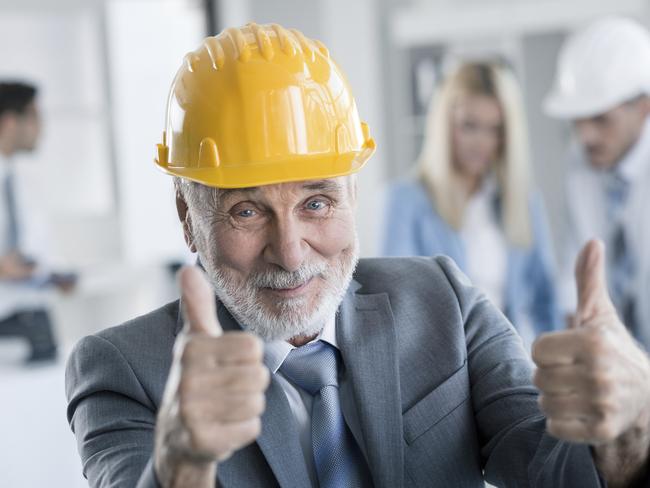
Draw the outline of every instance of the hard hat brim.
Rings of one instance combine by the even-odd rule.
[[[543,112],[550,117],[559,119],[572,120],[589,118],[601,115],[645,92],[642,88],[631,93],[621,93],[608,97],[601,97],[597,99],[585,100],[578,97],[569,97],[554,93],[547,96],[543,103]]]
[[[375,144],[369,144],[360,151],[345,153],[335,158],[330,155],[318,156],[304,156],[296,160],[282,161],[271,164],[267,162],[258,164],[250,163],[239,165],[225,165],[219,168],[189,168],[185,166],[164,165],[155,160],[156,166],[165,173],[187,179],[208,186],[227,189],[253,187],[299,181],[326,179],[347,175],[358,172],[366,163],[375,151]]]

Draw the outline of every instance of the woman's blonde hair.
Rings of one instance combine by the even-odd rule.
[[[434,94],[427,118],[424,143],[418,161],[419,176],[427,188],[439,214],[454,229],[460,229],[469,196],[453,163],[452,136],[450,129],[453,109],[458,100],[468,96],[480,95],[494,97],[499,104],[503,115],[503,137],[500,154],[493,167],[497,178],[501,200],[501,223],[508,241],[517,246],[529,247],[532,241],[528,202],[529,190],[529,159],[526,120],[520,91],[516,80],[510,71],[497,65],[485,63],[465,63],[452,72]]]

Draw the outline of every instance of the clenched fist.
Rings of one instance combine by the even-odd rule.
[[[596,460],[612,486],[619,486],[618,480],[633,476],[646,465],[649,445],[648,434],[650,427],[650,361],[620,321],[607,291],[604,267],[604,245],[598,241],[591,241],[583,248],[576,265],[576,278],[578,293],[578,304],[573,325],[567,330],[542,335],[533,345],[533,359],[537,365],[534,382],[541,392],[540,405],[547,418],[547,431],[562,440],[593,444]]]
[[[173,361],[157,421],[155,449],[155,470],[163,487],[214,487],[217,461],[225,460],[236,450],[254,441],[261,431],[261,416],[265,407],[265,391],[269,383],[269,371],[262,363],[263,353],[262,342],[254,335],[244,332],[223,333],[216,316],[214,292],[201,272],[197,267],[185,267],[179,274],[185,325],[175,344]]]

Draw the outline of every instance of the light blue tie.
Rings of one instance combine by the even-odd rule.
[[[313,396],[311,417],[312,433],[312,446],[317,476],[321,488],[358,487],[368,486],[364,483],[365,463],[361,452],[344,420],[340,406],[338,386],[338,369],[340,358],[338,350],[325,342],[319,341],[292,350],[283,363],[280,369],[293,383]]]
[[[7,238],[6,240],[9,250],[17,250],[19,242],[19,233],[15,195],[14,190],[14,177],[12,173],[8,171],[4,181],[4,189],[7,218]]]

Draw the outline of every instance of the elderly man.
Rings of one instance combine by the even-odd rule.
[[[646,481],[650,425],[650,364],[615,316],[604,286],[602,247],[594,241],[586,247],[577,266],[580,294],[578,328],[543,336],[535,346],[537,390],[532,384],[533,371],[518,335],[500,312],[477,291],[447,258],[357,259],[355,174],[375,149],[367,127],[360,121],[347,83],[322,44],[280,27],[251,25],[208,38],[197,51],[188,54],[172,86],[163,141],[158,147],[157,165],[175,177],[178,212],[189,248],[197,253],[207,281],[196,267],[180,271],[181,299],[126,324],[83,339],[72,354],[67,371],[68,416],[77,437],[85,473],[92,486],[186,487],[322,487],[483,486],[484,479],[499,486],[571,487],[626,486]]]
[[[650,185],[650,32],[638,23],[626,18],[611,17],[602,19],[574,33],[563,46],[559,56],[554,86],[545,102],[546,113],[554,117],[570,120],[575,128],[576,143],[571,151],[566,183],[568,212],[567,239],[564,256],[563,297],[565,312],[572,313],[576,303],[572,275],[573,264],[580,249],[590,238],[597,236],[605,241],[610,252],[607,261],[608,283],[616,309],[633,335],[650,350],[650,247],[650,193],[648,189]]]

